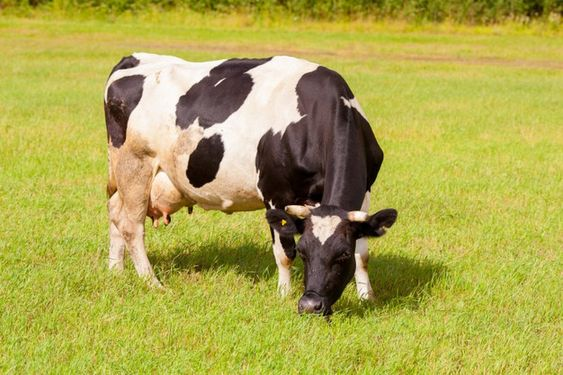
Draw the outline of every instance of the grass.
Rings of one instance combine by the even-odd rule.
[[[563,211],[561,205],[563,176],[563,40],[560,33],[544,34],[479,28],[450,32],[441,29],[397,30],[330,27],[304,27],[224,24],[210,18],[153,22],[58,19],[24,19],[0,16],[0,205],[5,216],[0,235],[0,373],[29,373],[185,373],[278,372],[301,373],[561,373],[562,364],[562,279]],[[107,272],[106,139],[102,107],[103,84],[112,66],[131,51],[166,53],[193,60],[289,54],[315,60],[341,72],[359,99],[387,156],[372,194],[372,211],[386,207],[397,207],[400,219],[386,237],[371,241],[370,275],[378,298],[374,304],[359,304],[352,284],[336,306],[332,321],[296,315],[296,303],[302,289],[302,262],[294,267],[294,293],[283,301],[276,296],[276,271],[263,211],[230,215],[196,209],[193,215],[176,214],[170,227],[146,230],[149,256],[167,290],[150,290],[136,276],[130,261],[123,276]]]

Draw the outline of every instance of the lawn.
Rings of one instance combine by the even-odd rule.
[[[562,324],[563,270],[563,35],[496,28],[471,29],[356,27],[241,24],[207,17],[143,22],[52,18],[24,19],[0,15],[0,207],[5,216],[0,231],[0,373],[271,373],[560,373],[563,366]],[[152,290],[137,277],[129,260],[124,275],[115,275],[106,269],[108,246],[105,186],[107,173],[106,138],[102,102],[105,79],[118,59],[135,51],[173,54],[194,61],[225,58],[289,54],[319,62],[342,73],[362,104],[386,157],[372,192],[371,211],[394,206],[400,219],[384,238],[370,240],[370,275],[377,297],[375,303],[359,303],[352,283],[337,304],[331,321],[297,314],[297,301],[302,291],[302,263],[298,260],[293,273],[294,291],[286,300],[276,296],[277,273],[263,211],[228,215],[196,209],[193,215],[177,212],[170,226],[152,229],[147,221],[148,254],[166,290]]]

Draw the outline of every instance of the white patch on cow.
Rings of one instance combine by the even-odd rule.
[[[324,217],[312,215],[311,219],[313,226],[312,231],[314,236],[320,241],[321,245],[323,245],[329,237],[333,235],[338,225],[343,220],[339,217],[334,215],[330,216],[324,216]]]
[[[348,99],[343,96],[341,96],[341,98],[346,106],[350,108],[355,108],[367,121],[367,118],[364,112],[356,98]]]
[[[283,134],[289,124],[297,122],[303,117],[298,110],[298,97],[295,89],[302,76],[317,69],[318,65],[304,60],[286,56],[276,56],[269,62],[258,66],[248,71],[254,82],[253,90],[247,99],[245,106],[248,102],[248,109],[256,116],[261,118],[253,121],[259,124],[261,120],[267,125],[273,132]],[[273,112],[276,116],[271,116]]]
[[[141,52],[136,52],[131,55],[140,61],[140,65],[144,65],[153,63],[160,64],[164,63],[169,64],[180,63],[178,64],[186,63],[186,61],[182,59],[175,56],[167,55],[163,55]]]
[[[214,86],[215,87],[216,87],[226,79],[227,78],[223,78],[219,80]]]

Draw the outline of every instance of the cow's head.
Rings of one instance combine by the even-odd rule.
[[[393,225],[397,217],[397,211],[393,209],[384,209],[373,215],[360,211],[346,211],[337,207],[323,205],[316,207],[291,205],[284,208],[286,210],[271,209],[266,213],[269,224],[282,235],[287,236],[301,233],[302,235],[297,244],[297,251],[304,264],[304,272],[305,292],[299,301],[298,308],[299,312],[320,313],[327,315],[332,313],[332,306],[340,297],[346,286],[351,280],[355,271],[355,248],[357,239],[368,236],[379,237],[385,234],[386,229]]]

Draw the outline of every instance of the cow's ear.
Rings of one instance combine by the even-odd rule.
[[[395,223],[398,214],[396,210],[391,208],[384,209],[370,216],[366,215],[363,218],[362,215],[354,214],[356,212],[352,212],[348,215],[350,222],[350,227],[352,234],[355,238],[359,238],[369,236],[374,237],[378,237],[382,236],[386,233],[386,229],[391,227]]]
[[[298,219],[295,218],[286,213],[284,210],[278,209],[268,209],[266,213],[266,218],[271,227],[282,235],[294,235],[299,233],[299,225],[301,224]]]

